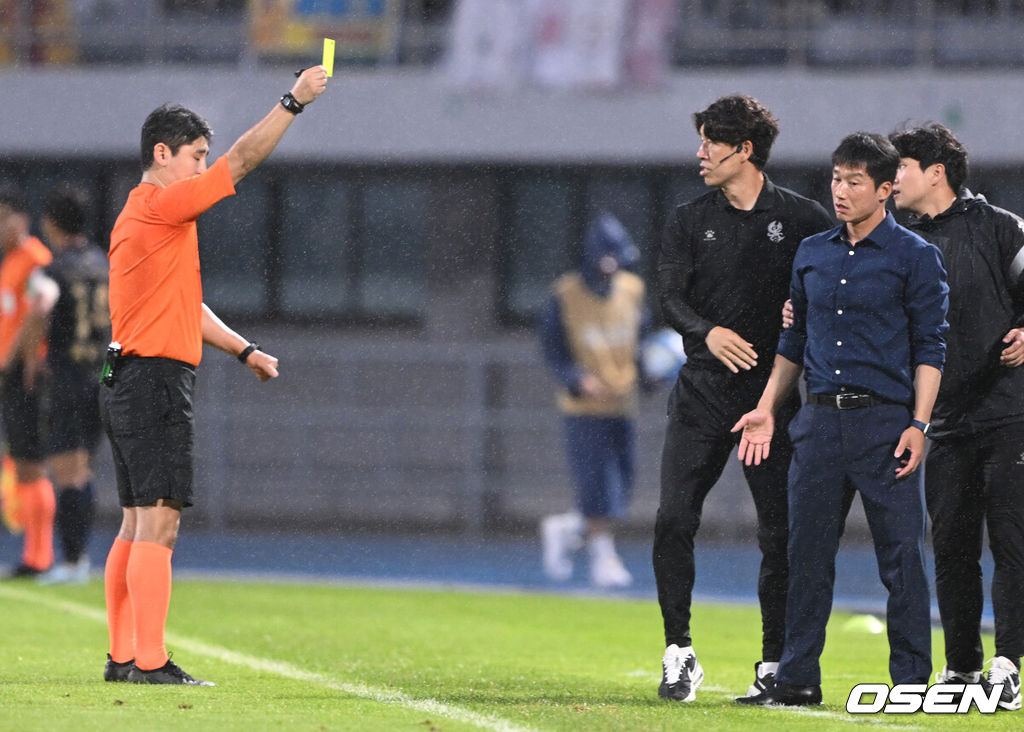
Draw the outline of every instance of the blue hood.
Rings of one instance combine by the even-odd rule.
[[[600,213],[591,220],[586,230],[582,256],[579,269],[585,283],[593,292],[602,297],[608,296],[610,289],[611,275],[601,270],[601,260],[607,256],[613,257],[618,265],[617,269],[630,270],[635,268],[639,260],[639,250],[632,238],[618,219],[609,213]]]

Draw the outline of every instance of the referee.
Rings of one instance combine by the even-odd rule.
[[[705,497],[720,477],[737,440],[729,431],[739,416],[754,406],[767,380],[780,329],[778,313],[787,296],[792,261],[801,239],[833,225],[822,205],[773,184],[763,170],[779,128],[770,110],[748,96],[729,96],[718,100],[693,117],[700,142],[697,152],[702,178],[711,191],[671,212],[663,239],[657,273],[661,308],[666,321],[682,335],[688,359],[670,396],[661,470],[661,490],[654,537],[653,562],[666,641],[659,696],[675,701],[692,701],[704,675],[690,640],[690,609],[695,574],[694,543]],[[778,463],[744,469],[758,517],[758,541],[762,556],[758,588],[763,623],[762,660],[755,665],[755,689],[762,688],[782,653],[787,579],[787,514],[786,477],[788,444],[782,444]],[[789,398],[779,418],[786,419],[800,406],[796,395]]]
[[[235,185],[269,155],[296,117],[326,89],[326,71],[321,65],[306,69],[271,111],[238,139],[225,155],[207,168],[211,131],[205,120],[184,107],[167,104],[153,111],[143,124],[141,138],[142,181],[131,193],[112,230],[109,254],[112,336],[123,352],[101,393],[101,410],[112,449],[123,520],[106,562],[105,580],[110,648],[104,673],[104,680],[159,684],[211,685],[192,677],[170,660],[164,645],[164,630],[171,592],[171,559],[183,508],[193,504],[193,385],[204,342],[240,358],[262,381],[278,376],[277,360],[226,327],[202,301],[196,218],[218,201],[235,193]]]

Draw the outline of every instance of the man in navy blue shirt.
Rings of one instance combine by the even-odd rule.
[[[789,426],[794,451],[789,476],[789,580],[784,651],[772,684],[762,693],[738,699],[740,703],[769,706],[821,704],[820,661],[832,601],[835,556],[854,492],[859,490],[874,542],[880,574],[889,594],[887,615],[892,683],[927,683],[931,674],[929,595],[924,565],[924,508],[918,467],[924,455],[925,436],[944,367],[948,288],[940,251],[896,222],[886,210],[900,156],[884,136],[858,132],[845,138],[833,154],[832,197],[840,226],[803,240],[794,261],[791,288],[794,323],[780,338],[772,373],[756,409],[740,418],[733,430],[743,430],[738,453],[741,461],[756,465],[769,458],[776,409],[793,388],[802,370],[806,372],[807,402]]]

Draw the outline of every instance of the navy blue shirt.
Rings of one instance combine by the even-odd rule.
[[[948,285],[940,250],[895,222],[891,212],[868,236],[853,246],[847,241],[844,225],[804,239],[795,257],[790,288],[794,314],[793,326],[783,333],[776,353],[805,368],[808,392],[817,394],[871,393],[901,404],[912,404],[914,369],[920,364],[942,369],[944,364]]]

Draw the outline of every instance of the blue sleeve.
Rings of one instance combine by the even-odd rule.
[[[804,356],[807,340],[807,309],[808,303],[802,277],[801,251],[805,248],[802,242],[794,259],[791,277],[790,294],[793,310],[793,323],[791,327],[782,331],[776,352],[793,363],[800,365],[804,365]]]
[[[566,336],[562,322],[559,303],[557,297],[552,296],[540,314],[538,328],[542,352],[546,362],[558,381],[575,394],[577,393],[581,372],[573,360],[566,340]]]
[[[911,268],[907,286],[905,307],[909,316],[912,366],[927,365],[943,370],[946,350],[945,334],[949,327],[946,318],[949,288],[947,282],[947,275],[941,253],[936,246],[928,244],[918,251]]]

